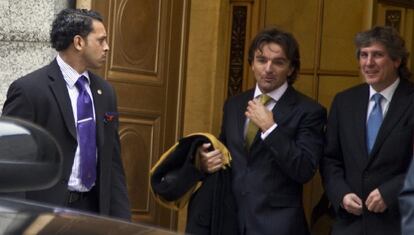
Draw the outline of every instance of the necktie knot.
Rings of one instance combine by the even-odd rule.
[[[266,105],[271,99],[271,97],[265,94],[262,94],[259,99],[260,102],[264,105]]]
[[[79,77],[75,84],[75,85],[79,92],[81,92],[85,90],[85,84],[89,83],[88,82],[86,77],[82,75],[82,76]]]
[[[258,126],[251,121],[249,121],[247,127],[246,135],[246,139],[245,140],[247,149],[249,149],[252,144],[259,129]],[[265,94],[261,94],[263,95],[260,95],[259,99],[258,99],[261,104],[266,105],[272,98],[269,96]]]
[[[381,105],[381,101],[383,97],[380,93],[377,93],[373,95],[371,99],[375,100],[374,101],[377,105]]]
[[[83,102],[84,104],[84,105],[80,104],[77,104],[83,106],[80,108],[81,110],[80,112],[78,109],[78,111],[81,116],[83,112],[82,110],[86,110],[82,107],[85,105],[87,105],[88,107],[92,101],[86,89],[86,84],[88,84],[88,81],[86,77],[82,75],[83,76],[79,77],[75,84],[75,85],[79,92],[78,102]],[[91,107],[90,108],[91,110]]]

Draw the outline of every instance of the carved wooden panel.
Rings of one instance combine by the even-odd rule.
[[[378,0],[379,3],[383,3],[388,5],[399,6],[409,8],[414,8],[414,1],[412,0]]]
[[[231,35],[230,58],[229,72],[228,89],[228,97],[235,95],[241,92],[243,87],[243,75],[245,56],[246,30],[248,7],[246,6],[241,5],[237,6],[233,6],[232,16]]]
[[[126,174],[128,193],[131,203],[132,212],[140,215],[140,220],[143,220],[147,222],[154,222],[153,213],[151,213],[151,209],[153,209],[155,201],[153,199],[149,189],[149,172],[154,162],[158,157],[160,151],[155,147],[159,145],[160,131],[160,117],[144,118],[139,116],[126,113],[121,113],[123,117],[120,121],[121,122],[120,131],[120,135],[121,145],[126,147],[122,148],[122,154],[123,162]]]
[[[118,109],[120,116],[120,131],[122,158],[124,164],[127,181],[128,194],[130,199],[133,221],[144,222],[172,229],[176,228],[176,214],[156,203],[150,192],[149,175],[150,170],[163,152],[175,143],[180,133],[180,124],[182,120],[181,94],[183,81],[184,60],[185,35],[186,23],[185,12],[188,5],[187,0],[109,0],[105,1],[95,0],[93,7],[103,13],[111,47],[104,73],[106,78],[114,86],[118,99]]]
[[[158,73],[159,68],[158,63],[159,54],[164,52],[160,46],[160,42],[162,34],[162,30],[161,20],[163,16],[162,8],[164,4],[159,0],[113,0],[113,17],[111,21],[111,50],[108,68],[112,79],[117,79],[123,81],[142,83],[149,82],[153,82],[160,83]]]
[[[402,11],[400,10],[386,10],[385,13],[385,25],[390,26],[400,31],[402,15]]]
[[[413,9],[410,9],[394,5],[378,4],[376,11],[376,18],[375,25],[383,25],[390,26],[396,29],[400,34],[406,41],[406,45],[409,50],[410,48],[410,43],[412,36],[413,26]]]

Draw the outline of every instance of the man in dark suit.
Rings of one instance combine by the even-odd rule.
[[[309,181],[314,175],[318,167],[319,160],[323,152],[323,130],[326,119],[326,110],[316,102],[295,90],[292,86],[300,69],[300,60],[298,44],[291,34],[279,30],[275,28],[270,28],[262,31],[254,38],[249,50],[249,61],[257,83],[255,88],[228,99],[224,106],[224,112],[220,139],[226,146],[232,155],[232,187],[238,209],[239,228],[242,234],[259,234],[300,235],[309,233],[303,210],[302,197],[303,184]],[[208,173],[213,173],[222,167],[222,153],[218,150],[208,151],[210,144],[205,144],[198,150],[201,161],[201,168]],[[261,97],[267,97],[267,102],[262,101]]]
[[[408,53],[404,45],[404,41],[392,27],[377,27],[357,34],[355,40],[360,71],[365,80],[365,84],[359,85],[337,94],[332,104],[327,126],[325,155],[321,163],[321,171],[325,190],[336,212],[336,221],[333,227],[333,234],[366,234],[385,235],[400,234],[400,217],[397,198],[412,157],[413,125],[413,113],[412,102],[414,91],[413,84],[408,81],[410,74],[407,68]]]
[[[3,108],[3,115],[18,117],[34,122],[45,128],[56,138],[62,149],[64,155],[62,176],[58,184],[49,189],[40,191],[26,192],[26,198],[34,200],[126,219],[130,220],[130,211],[123,168],[120,156],[120,146],[118,132],[118,128],[116,94],[110,84],[87,69],[97,69],[104,64],[109,47],[107,43],[107,36],[100,14],[93,11],[74,9],[65,9],[59,13],[53,23],[50,35],[52,47],[56,49],[58,53],[56,59],[46,66],[14,81],[9,88],[6,101]]]
[[[403,188],[399,197],[399,202],[401,214],[401,234],[404,235],[410,235],[414,234],[414,162],[412,162],[409,169],[407,174],[406,177]]]

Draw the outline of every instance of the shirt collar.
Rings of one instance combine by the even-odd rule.
[[[285,82],[279,87],[272,91],[268,93],[265,93],[269,96],[275,101],[277,102],[285,92],[287,90],[288,86],[287,82]],[[257,98],[258,96],[262,95],[262,93],[256,82],[256,86],[254,94],[254,98]]]
[[[84,71],[84,72],[80,74],[73,68],[62,59],[59,54],[56,57],[57,62],[60,69],[62,73],[64,79],[68,86],[71,88],[74,86],[79,77],[83,75],[84,76],[86,77],[89,84],[90,84],[90,80],[89,76],[88,71]]]
[[[400,82],[400,78],[397,78],[392,84],[380,92],[375,91],[372,87],[371,85],[370,88],[370,93],[369,100],[371,100],[372,96],[377,93],[380,93],[387,101],[391,101],[393,95],[396,89]]]

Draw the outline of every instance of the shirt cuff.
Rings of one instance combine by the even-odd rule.
[[[261,133],[261,138],[262,140],[266,139],[269,134],[275,129],[276,129],[278,125],[276,123],[272,125],[269,129],[264,132]]]

